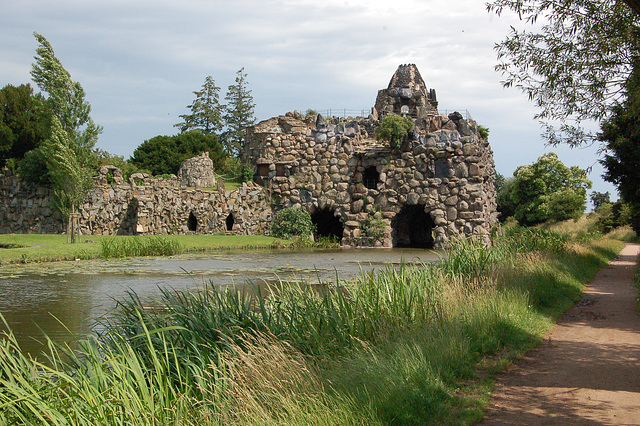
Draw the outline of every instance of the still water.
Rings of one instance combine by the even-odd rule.
[[[133,258],[118,260],[89,260],[65,262],[20,264],[0,267],[0,311],[24,350],[33,353],[40,351],[43,332],[57,342],[71,341],[71,334],[87,332],[97,319],[112,310],[118,300],[125,298],[128,292],[133,291],[143,300],[160,297],[160,288],[197,290],[210,281],[217,286],[237,285],[277,280],[304,280],[312,284],[322,281],[353,278],[363,270],[379,269],[402,262],[410,263],[435,261],[439,255],[433,251],[408,249],[356,249],[358,250],[306,251],[249,251],[151,258]]]

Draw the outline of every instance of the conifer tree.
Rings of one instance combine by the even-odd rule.
[[[242,67],[237,73],[234,84],[229,86],[225,99],[228,102],[225,108],[225,113],[224,117],[226,126],[226,130],[223,135],[223,142],[226,152],[232,155],[239,156],[244,148],[245,134],[246,129],[255,123],[253,98],[251,92],[248,88],[247,75]]]
[[[191,112],[190,114],[180,115],[179,117],[183,119],[183,122],[177,124],[173,127],[178,127],[182,133],[196,129],[201,129],[204,133],[209,134],[219,132],[223,126],[222,119],[223,107],[219,102],[219,95],[220,87],[216,86],[215,82],[211,76],[207,76],[201,90],[192,92],[197,96],[191,105],[187,106]]]

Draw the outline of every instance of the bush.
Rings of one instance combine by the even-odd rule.
[[[310,236],[315,230],[315,226],[312,221],[309,212],[301,208],[294,208],[290,207],[281,210],[276,213],[271,228],[271,236],[288,239],[294,236]]]
[[[375,133],[376,139],[388,143],[391,148],[395,149],[399,149],[402,143],[407,139],[409,132],[414,125],[412,119],[409,117],[404,117],[394,114],[387,114],[377,128],[376,126]]]

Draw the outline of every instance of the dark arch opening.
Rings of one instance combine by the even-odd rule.
[[[315,235],[325,237],[335,237],[339,240],[341,240],[343,236],[344,226],[339,217],[336,216],[334,210],[326,209],[318,210],[311,215],[312,221],[316,227]]]
[[[428,248],[430,249],[434,247],[434,240],[432,234],[434,224],[432,218],[424,210],[424,206],[420,205],[408,205],[403,207],[393,220],[392,225],[394,234],[393,239],[393,243],[394,247],[416,248]]]
[[[198,221],[192,211],[189,216],[187,225],[189,230],[190,231],[194,232],[197,230],[198,222]]]
[[[227,231],[232,231],[235,221],[235,220],[232,213],[231,214],[230,212],[225,221],[226,223],[226,227]]]
[[[375,166],[370,166],[365,169],[363,173],[363,183],[367,189],[377,189],[377,185],[379,181],[379,174]]]

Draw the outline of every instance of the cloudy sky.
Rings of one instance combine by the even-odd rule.
[[[593,166],[594,190],[616,194],[615,188],[601,179],[602,169],[597,163],[597,147],[571,150],[546,147],[540,136],[540,126],[533,118],[536,110],[517,89],[502,89],[501,76],[493,70],[496,60],[493,45],[506,36],[510,25],[523,26],[512,16],[488,15],[483,0],[256,0],[0,0],[0,85],[30,83],[30,70],[37,45],[32,32],[44,34],[73,79],[81,83],[92,106],[94,120],[105,128],[97,146],[127,159],[141,142],[158,135],[176,134],[176,124],[209,74],[224,94],[240,68],[244,66],[256,105],[256,119],[262,120],[294,110],[371,110],[378,90],[386,87],[398,64],[416,63],[428,87],[436,89],[441,113],[453,110],[467,111],[479,123],[489,128],[496,167],[501,174],[510,177],[517,166],[532,163],[543,153],[555,150],[566,165]]]

